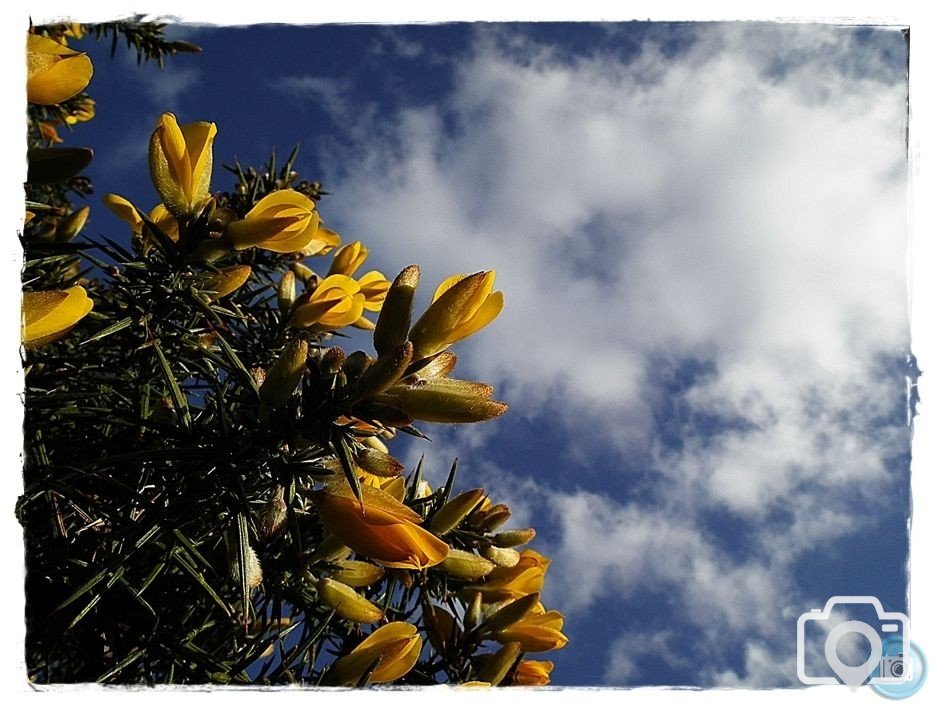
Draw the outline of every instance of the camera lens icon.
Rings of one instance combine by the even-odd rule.
[[[924,684],[927,674],[926,658],[916,643],[911,643],[907,655],[903,651],[903,646],[900,639],[885,639],[883,643],[883,656],[880,662],[879,671],[880,675],[885,675],[887,670],[894,677],[900,678],[901,682],[884,683],[876,682],[871,683],[871,687],[877,694],[890,699],[903,699],[915,694]]]
[[[814,609],[801,615],[797,624],[797,673],[800,681],[808,685],[842,683],[854,690],[864,684],[900,684],[910,677],[910,663],[902,655],[909,652],[908,620],[904,613],[886,612],[877,598],[869,596],[836,596],[829,599],[823,609]],[[862,662],[851,664],[852,654],[845,662],[840,653],[849,651],[841,647],[842,642],[852,643],[854,635],[868,642],[868,653]],[[874,626],[864,621],[849,619],[835,623],[856,605],[870,605],[875,613]],[[817,648],[821,634],[826,634],[822,650]],[[823,666],[815,661],[821,653],[824,658]],[[828,666],[834,675],[825,675]]]

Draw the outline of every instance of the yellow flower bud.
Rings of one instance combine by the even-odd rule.
[[[492,613],[483,625],[483,632],[497,632],[508,628],[527,617],[540,605],[539,598],[539,593],[532,593],[523,597],[510,601]],[[482,597],[479,593],[475,597]]]
[[[363,443],[371,449],[389,455],[389,448],[378,436],[369,436],[362,439]]]
[[[450,644],[459,640],[462,632],[450,612],[436,605],[427,603],[424,609],[424,622],[427,635],[432,648],[439,654],[444,654]]]
[[[236,265],[222,269],[208,279],[205,288],[210,293],[211,299],[220,299],[236,291],[248,280],[251,273],[251,267],[247,265]]]
[[[499,684],[506,676],[515,664],[520,652],[520,646],[516,643],[508,643],[503,646],[495,653],[488,658],[481,669],[477,673],[478,680],[487,682],[494,686]]]
[[[422,645],[416,625],[405,622],[392,622],[377,629],[348,654],[337,659],[330,667],[324,678],[325,684],[352,686],[357,685],[369,671],[368,682],[372,684],[389,683],[397,680],[407,674],[416,665]]]
[[[471,600],[469,605],[464,615],[464,625],[466,629],[471,630],[476,629],[480,624],[483,618],[483,608],[482,595],[476,592]]]
[[[179,126],[173,113],[163,113],[150,139],[149,156],[150,173],[155,187],[167,209],[175,216],[189,215],[197,211],[208,200],[213,166],[213,142],[217,133],[216,124],[207,122],[197,122]]]
[[[483,555],[498,566],[507,567],[512,567],[518,564],[520,557],[520,553],[513,548],[503,548],[493,545],[489,545],[483,549]]]
[[[452,577],[467,581],[475,581],[486,576],[495,568],[494,564],[481,556],[470,552],[458,549],[450,549],[448,557],[437,566],[439,570]]]
[[[23,344],[28,348],[36,348],[60,339],[93,309],[93,301],[89,298],[85,289],[79,285],[63,290],[28,292],[23,293],[23,317],[22,336]]]
[[[431,520],[430,527],[436,535],[443,536],[458,526],[484,499],[485,493],[481,487],[461,493],[453,498],[440,508]]]
[[[292,271],[287,271],[283,273],[277,288],[277,302],[279,310],[283,316],[287,315],[292,305],[296,299],[296,277]]]
[[[380,356],[375,363],[370,366],[362,376],[358,384],[355,398],[360,399],[370,397],[382,393],[399,381],[411,361],[413,349],[410,341],[406,341],[398,347]]]
[[[347,276],[352,276],[359,268],[368,256],[368,249],[361,241],[356,241],[340,248],[335,254],[334,258],[328,272],[328,275],[339,274]]]
[[[399,274],[387,291],[374,332],[374,346],[380,356],[395,349],[407,339],[411,319],[413,299],[419,281],[420,271],[417,265],[409,265]]]
[[[330,569],[330,576],[340,582],[355,588],[370,586],[378,582],[383,578],[385,571],[382,567],[367,562],[350,560],[334,561],[334,567]]]
[[[419,362],[416,370],[414,374],[415,381],[433,379],[447,378],[456,365],[457,357],[455,353],[449,350],[445,350]]]
[[[288,343],[276,361],[266,374],[265,380],[260,389],[260,399],[266,405],[273,408],[283,405],[291,396],[302,379],[308,354],[308,343],[304,340],[294,340]]]
[[[427,357],[480,330],[494,320],[502,310],[504,301],[502,292],[492,292],[496,272],[492,271],[479,272],[469,276],[455,275],[442,282],[435,292],[432,303],[410,330],[409,337],[415,348],[414,360]]]
[[[301,251],[315,236],[318,228],[319,218],[313,201],[297,191],[288,189],[273,192],[260,200],[246,215],[243,220],[229,223],[225,230],[225,237],[239,250],[255,247],[279,253],[289,253]]]
[[[490,420],[499,416],[507,411],[508,407],[505,403],[490,399],[493,388],[485,384],[445,378],[423,380],[395,385],[374,400],[396,407],[412,418],[430,422],[443,423],[472,423]]]
[[[364,448],[356,454],[355,461],[360,468],[366,472],[381,478],[393,478],[399,476],[404,470],[404,466],[397,460],[387,453],[371,448]]]
[[[93,74],[93,65],[86,54],[77,52],[49,38],[29,33],[27,37],[27,100],[32,103],[43,105],[52,105],[66,101],[87,87]]]
[[[493,541],[495,545],[505,548],[509,548],[523,545],[529,542],[535,538],[536,532],[534,528],[528,528],[505,531],[493,536]]]
[[[511,512],[508,506],[504,504],[498,504],[492,506],[483,513],[476,513],[470,522],[485,532],[493,531],[503,525],[511,516]]]
[[[83,228],[86,222],[90,212],[90,206],[84,206],[74,211],[60,221],[55,231],[54,238],[56,242],[68,242],[78,235]]]
[[[316,585],[319,597],[324,604],[335,610],[340,617],[356,623],[371,623],[380,620],[384,614],[383,610],[359,594],[347,584],[327,578],[318,581]]]
[[[307,285],[316,278],[315,274],[310,268],[299,262],[293,262],[290,266],[291,270],[295,275],[303,284]]]

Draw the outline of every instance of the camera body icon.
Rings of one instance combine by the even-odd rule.
[[[910,678],[911,660],[904,657],[910,650],[908,617],[902,613],[885,611],[877,597],[869,596],[835,596],[830,598],[822,609],[813,609],[801,615],[797,622],[797,674],[800,681],[807,685],[833,684],[842,682],[853,690],[863,684],[880,685],[902,683]],[[844,661],[838,652],[842,639],[854,634],[863,637],[870,647],[864,663],[853,665]],[[844,618],[855,607],[864,612],[871,607],[875,617],[865,621]],[[814,637],[815,631],[826,635],[822,649],[816,649],[819,638]],[[816,664],[815,650],[824,654],[823,664]],[[826,672],[828,667],[832,675]]]

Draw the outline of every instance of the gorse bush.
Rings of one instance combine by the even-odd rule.
[[[164,39],[162,24],[127,22],[104,25],[53,25],[31,28],[28,38],[29,162],[26,205],[23,328],[25,382],[24,491],[17,508],[26,543],[27,667],[34,682],[177,683],[240,683],[332,685],[467,683],[494,685],[547,685],[553,664],[525,657],[566,645],[561,613],[545,609],[539,598],[550,560],[528,547],[535,530],[504,527],[510,510],[478,488],[459,491],[455,461],[443,486],[431,487],[418,466],[407,471],[389,449],[398,433],[424,438],[424,423],[486,423],[507,411],[487,383],[452,378],[458,358],[450,347],[495,321],[505,302],[491,270],[444,278],[426,310],[412,314],[420,269],[408,266],[391,281],[378,271],[364,271],[369,249],[361,242],[345,243],[321,218],[322,185],[298,179],[294,153],[280,166],[273,155],[261,169],[230,166],[231,191],[216,191],[215,149],[223,150],[223,129],[210,122],[181,122],[169,112],[160,117],[149,142],[149,167],[155,191],[145,208],[121,194],[106,194],[101,201],[127,224],[125,232],[90,238],[83,230],[90,208],[71,204],[92,192],[81,172],[94,156],[89,149],[59,146],[64,132],[94,117],[95,103],[84,91],[94,75],[91,60],[71,45],[82,36],[124,38],[142,60],[198,48]],[[347,326],[372,331],[373,351],[346,352],[331,342]]]

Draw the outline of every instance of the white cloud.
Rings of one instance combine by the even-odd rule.
[[[622,502],[589,491],[558,489],[526,479],[499,481],[532,518],[548,510],[562,529],[553,543],[555,598],[566,611],[583,610],[606,598],[654,586],[690,606],[684,617],[706,631],[705,648],[715,649],[719,639],[745,640],[745,673],[708,671],[708,683],[789,683],[785,666],[794,644],[780,639],[800,610],[812,606],[794,585],[792,567],[805,551],[827,546],[861,526],[853,514],[893,485],[888,462],[908,447],[907,430],[892,425],[902,387],[882,366],[900,358],[907,344],[905,86],[889,72],[883,53],[842,27],[725,25],[697,27],[694,41],[672,58],[649,40],[629,63],[607,53],[571,60],[555,58],[546,48],[511,39],[508,48],[479,34],[472,57],[461,65],[453,94],[445,105],[406,111],[369,127],[353,148],[335,151],[331,164],[353,164],[353,171],[331,175],[335,195],[327,204],[329,223],[355,233],[374,233],[371,243],[388,269],[397,270],[417,257],[428,289],[452,270],[496,267],[508,306],[496,324],[461,346],[465,369],[495,383],[517,418],[554,420],[575,431],[569,457],[599,448],[608,469],[631,452],[647,453],[654,490],[651,503]],[[705,523],[710,511],[738,517],[750,531],[751,555],[733,555],[719,544]],[[679,363],[692,360],[708,364],[711,371],[686,388],[673,390],[659,379]],[[667,401],[678,403],[678,445],[660,443],[655,415]],[[636,669],[617,648],[606,671],[620,682]]]

